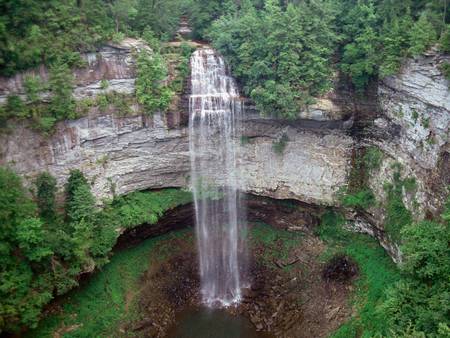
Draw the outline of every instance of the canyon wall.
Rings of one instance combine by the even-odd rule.
[[[58,123],[52,136],[44,136],[32,130],[27,122],[10,122],[10,132],[0,135],[0,164],[10,166],[25,178],[29,185],[40,172],[47,170],[56,177],[59,187],[62,188],[68,177],[70,170],[76,168],[83,171],[91,183],[93,192],[98,200],[139,190],[169,187],[188,187],[190,166],[187,127],[188,102],[182,99],[180,104],[165,114],[156,113],[150,116],[138,114],[139,109],[134,106],[135,116],[122,116],[121,112],[91,110],[88,115],[77,120]],[[245,136],[251,141],[243,145],[240,159],[243,175],[242,189],[246,191],[275,198],[292,198],[314,204],[335,205],[335,192],[345,184],[353,140],[341,129],[342,110],[328,98],[324,98],[302,116],[307,118],[316,117],[318,122],[311,126],[306,118],[304,123],[293,124],[261,118],[250,106],[245,118]],[[76,87],[74,93],[76,99],[94,97],[107,91],[116,91],[127,94],[135,92],[135,52],[147,47],[137,40],[127,39],[122,44],[103,46],[98,52],[84,55],[88,67],[74,71]],[[23,81],[25,74],[20,74],[13,78],[0,80],[0,102],[9,94],[23,95]],[[282,154],[277,154],[272,148],[279,135],[286,133],[290,139]],[[48,71],[44,66],[34,71],[45,81],[48,77]],[[110,85],[102,90],[101,79],[107,79]]]
[[[401,163],[401,177],[413,177],[417,183],[413,193],[404,191],[403,197],[405,204],[417,219],[438,214],[445,199],[445,189],[450,183],[450,149],[449,145],[450,99],[449,83],[439,70],[439,65],[450,58],[431,52],[423,56],[406,62],[398,75],[381,80],[378,87],[378,101],[369,106],[373,116],[364,128],[356,131],[352,124],[358,116],[358,109],[352,111],[347,98],[340,98],[337,92],[330,92],[307,111],[301,112],[299,121],[283,121],[261,117],[249,103],[245,114],[241,152],[239,159],[243,174],[242,189],[248,193],[280,199],[293,199],[315,205],[340,206],[336,193],[347,184],[355,148],[375,146],[381,150],[383,155],[380,167],[370,175],[369,184],[381,206],[387,200],[383,185],[393,181],[394,170],[393,163]],[[32,130],[26,122],[13,122],[9,132],[0,135],[0,164],[10,166],[24,177],[29,186],[38,173],[46,170],[55,176],[61,190],[71,169],[77,168],[83,171],[91,183],[93,192],[100,203],[102,199],[139,190],[189,186],[189,143],[187,126],[188,102],[184,99],[166,114],[141,115],[136,108],[134,116],[121,116],[120,112],[91,110],[88,115],[77,120],[60,122],[51,136],[44,136]],[[138,40],[127,39],[123,45],[105,46],[98,51],[84,56],[89,67],[75,72],[76,81],[75,98],[80,99],[95,96],[106,91],[117,91],[128,94],[134,93],[135,69],[134,51],[145,47]],[[369,233],[377,237],[394,258],[399,259],[399,251],[383,230],[384,212],[375,206],[363,217],[355,214],[353,226],[356,230]],[[0,79],[0,101],[4,101],[7,94],[22,93],[23,74],[11,79]],[[283,151],[275,151],[274,146],[284,135],[287,141]],[[44,80],[48,75],[45,68],[39,68],[40,75]],[[110,85],[106,89],[101,86],[101,79],[107,79]]]

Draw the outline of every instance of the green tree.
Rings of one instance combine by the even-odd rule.
[[[53,253],[52,251],[46,242],[45,237],[44,224],[40,219],[34,218],[27,218],[20,223],[16,231],[17,240],[20,248],[25,256],[31,261],[39,262],[39,261],[52,255]]]
[[[413,24],[413,20],[408,14],[400,18],[395,18],[391,21],[385,21],[381,35],[381,43],[383,47],[382,54],[380,61],[381,62],[379,72],[381,77],[393,75],[398,71],[404,58],[407,56],[409,45],[409,40],[408,33],[410,28]]]
[[[54,65],[50,70],[50,74],[49,85],[52,96],[51,98],[50,109],[55,119],[63,119],[67,118],[72,119],[76,118],[75,103],[72,95],[73,89],[73,76],[67,64],[60,63]]]
[[[409,36],[409,40],[410,46],[409,51],[414,57],[426,51],[436,40],[436,33],[433,27],[425,15],[421,15],[418,21],[416,21],[410,30]]]
[[[40,101],[40,94],[42,90],[41,80],[39,76],[26,76],[24,79],[24,85],[27,101],[30,104],[35,104]]]
[[[54,222],[56,215],[56,205],[55,201],[56,185],[56,179],[51,175],[47,171],[39,175],[36,180],[35,184],[37,188],[37,203],[39,208],[39,212],[41,217],[48,222]]]
[[[84,219],[87,221],[92,220],[95,209],[95,200],[91,192],[90,187],[82,173],[78,170],[73,170],[70,175],[66,188],[67,195],[66,198],[66,210],[69,222],[78,222]]]
[[[448,331],[448,315],[450,311],[450,282],[448,278],[450,274],[450,250],[448,240],[450,236],[450,222],[448,218],[450,211],[450,202],[442,215],[442,222],[432,221],[422,221],[418,223],[412,223],[404,227],[402,231],[402,238],[403,244],[401,248],[403,256],[402,270],[404,278],[388,291],[388,296],[380,311],[385,312],[389,326],[395,333],[404,334],[411,325],[416,331],[421,332],[428,337],[442,337],[442,333]]]
[[[370,2],[366,4],[362,2],[355,4],[344,18],[343,33],[344,38],[347,42],[344,47],[342,56],[341,67],[344,72],[349,75],[356,88],[360,90],[364,89],[369,82],[377,73],[379,52],[378,47],[379,38],[376,29],[377,16],[373,4]]]
[[[138,58],[137,63],[136,95],[139,103],[145,107],[147,113],[151,114],[157,111],[163,111],[167,110],[172,100],[174,93],[165,83],[168,74],[166,65],[161,55],[155,52],[152,54],[146,51],[141,51]]]

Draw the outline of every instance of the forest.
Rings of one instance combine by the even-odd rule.
[[[162,83],[167,76],[167,59],[163,44],[174,39],[181,16],[186,16],[193,30],[192,39],[210,44],[224,56],[244,96],[251,98],[261,114],[280,119],[296,119],[299,111],[312,104],[340,81],[344,81],[358,95],[364,97],[372,84],[398,72],[406,58],[414,58],[430,50],[450,54],[450,3],[445,0],[110,0],[0,0],[0,77],[7,78],[44,64],[50,68],[50,80],[46,83],[37,77],[25,78],[26,99],[12,94],[0,109],[0,132],[7,132],[8,120],[31,120],[37,129],[50,135],[57,121],[75,119],[83,115],[83,110],[73,97],[73,69],[86,67],[81,53],[95,50],[106,41],[119,42],[126,37],[142,38],[153,50],[152,55],[140,54],[137,64],[136,98],[148,115],[167,109],[184,78],[175,86]],[[72,170],[60,200],[55,178],[45,171],[36,178],[32,187],[25,187],[20,177],[7,167],[0,167],[0,332],[17,333],[24,327],[36,327],[47,303],[77,286],[80,274],[106,265],[118,236],[117,227],[131,228],[144,223],[155,224],[164,211],[174,206],[191,202],[191,194],[185,191],[171,190],[158,193],[136,192],[104,202],[102,208],[98,208],[89,183],[80,170]],[[400,266],[400,279],[386,290],[369,311],[372,320],[356,325],[339,337],[450,337],[450,198],[440,216],[415,223],[397,197],[405,186],[395,184],[385,189],[392,200],[388,223],[395,227],[405,261]],[[343,206],[364,209],[372,197],[353,190],[344,197]],[[185,47],[181,69],[184,77],[188,76],[187,64],[191,49]],[[441,70],[450,81],[450,63],[444,63]],[[44,91],[52,94],[49,100],[41,98]],[[110,98],[122,104],[127,104],[122,98]]]

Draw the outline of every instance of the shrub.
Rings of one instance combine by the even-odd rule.
[[[367,188],[365,189],[357,192],[353,194],[347,194],[343,196],[342,201],[343,205],[347,207],[353,207],[362,209],[366,209],[375,204],[375,197],[371,189]]]
[[[272,146],[275,153],[279,155],[283,154],[289,140],[289,139],[286,133],[284,133],[279,139],[273,142]]]
[[[36,180],[35,184],[37,188],[37,202],[39,209],[40,217],[49,222],[55,221],[56,211],[55,195],[56,191],[56,179],[47,172],[44,172],[39,175]]]
[[[164,83],[167,77],[167,68],[161,55],[157,53],[150,54],[146,51],[142,51],[139,55],[137,61],[136,95],[138,102],[146,108],[146,112],[149,114],[159,111],[163,111],[167,110],[172,100],[174,94],[172,90],[167,86]]]
[[[50,73],[49,86],[52,96],[51,95],[50,110],[54,118],[58,119],[65,119],[67,118],[72,119],[76,118],[76,109],[75,102],[72,95],[73,87],[73,76],[67,64],[61,63],[56,63],[50,69]]]

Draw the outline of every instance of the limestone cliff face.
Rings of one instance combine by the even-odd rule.
[[[101,93],[110,92],[114,91],[119,93],[130,94],[134,93],[135,87],[135,65],[136,61],[134,54],[142,50],[151,50],[140,40],[128,38],[123,40],[120,44],[108,44],[103,46],[97,51],[83,54],[82,58],[85,62],[86,66],[73,71],[75,85],[74,92],[74,98],[80,99],[97,95]],[[13,94],[18,95],[25,99],[24,80],[28,75],[39,76],[44,83],[49,80],[49,71],[47,67],[43,65],[35,69],[22,73],[10,78],[0,77],[0,104],[5,102],[8,95]],[[108,88],[102,88],[101,81],[108,80]],[[48,93],[43,94],[44,99],[48,97]]]
[[[242,147],[242,153],[241,160],[244,186],[246,191],[256,194],[281,199],[294,199],[311,204],[326,205],[337,205],[336,194],[340,187],[346,185],[350,162],[351,152],[354,141],[341,129],[320,128],[320,123],[306,127],[301,124],[291,124],[274,120],[248,117],[244,124],[244,134],[248,139]],[[282,135],[286,135],[288,139],[285,149],[280,153],[274,152],[274,144]]]
[[[100,202],[102,198],[129,193],[138,190],[168,187],[188,187],[190,166],[187,124],[188,104],[182,97],[176,108],[165,114],[120,117],[120,112],[100,112],[94,109],[85,117],[71,121],[60,122],[51,136],[45,137],[31,130],[26,123],[10,125],[11,133],[0,135],[0,165],[10,165],[31,184],[33,178],[41,172],[47,170],[56,177],[59,187],[64,185],[71,169],[81,169],[91,182],[93,192]],[[245,120],[245,134],[250,140],[242,149],[240,160],[243,174],[242,189],[253,193],[276,198],[292,198],[310,203],[332,205],[336,204],[335,193],[340,186],[345,185],[353,140],[343,132],[342,118],[345,114],[334,101],[334,93],[329,93],[301,115],[303,119],[295,124],[261,118],[249,104]],[[96,52],[83,55],[88,66],[74,71],[76,87],[73,93],[76,99],[94,97],[107,91],[133,94],[135,89],[135,52],[147,48],[140,40],[127,39],[118,45],[105,45]],[[23,80],[27,74],[20,74],[11,79],[0,79],[0,103],[10,94],[24,95]],[[290,139],[283,154],[276,154],[272,145],[284,132]],[[45,82],[48,78],[48,71],[44,66],[28,73],[38,74]],[[108,79],[109,86],[103,89],[100,82]]]
[[[380,110],[372,125],[366,128],[363,138],[358,142],[358,146],[375,146],[382,150],[383,156],[380,168],[371,174],[368,184],[374,192],[377,200],[382,206],[387,204],[387,196],[383,187],[387,183],[393,183],[394,173],[400,167],[401,178],[413,178],[417,186],[410,191],[403,189],[403,202],[416,220],[439,215],[447,194],[446,189],[450,184],[450,145],[449,140],[450,118],[450,95],[449,84],[439,69],[440,63],[450,60],[450,56],[443,56],[431,51],[427,54],[414,59],[407,60],[399,74],[386,78],[379,83],[378,96]],[[377,207],[372,207],[364,218],[355,216],[354,229],[371,234],[379,239],[395,261],[401,261],[401,254],[397,245],[384,230],[386,211]]]
[[[30,180],[40,172],[47,170],[55,176],[61,187],[66,181],[70,170],[76,168],[81,169],[92,183],[93,192],[99,199],[138,190],[168,187],[188,187],[190,165],[187,128],[169,128],[166,116],[157,113],[153,117],[136,116],[130,117],[116,117],[112,115],[89,116],[78,120],[59,123],[53,136],[46,138],[23,125],[14,125],[12,133],[1,136],[2,152],[0,164],[12,166],[16,171]],[[303,129],[267,120],[248,120],[245,125],[246,135],[251,138],[247,144],[242,146],[241,163],[244,177],[243,188],[248,192],[276,198],[293,198],[310,203],[331,205],[335,204],[335,193],[339,187],[345,184],[353,140],[341,131]],[[277,154],[273,149],[273,143],[281,133],[287,133],[289,141],[283,154]]]
[[[392,163],[399,162],[402,166],[402,176],[416,178],[417,187],[413,194],[404,192],[404,202],[418,220],[427,214],[436,215],[444,200],[444,187],[450,184],[450,156],[449,135],[450,113],[450,93],[447,82],[439,70],[439,64],[448,58],[431,53],[405,63],[399,75],[382,80],[378,87],[379,111],[373,122],[356,137],[349,131],[353,117],[358,113],[339,106],[339,98],[336,93],[329,93],[295,121],[282,121],[260,117],[249,103],[244,122],[244,138],[239,159],[243,174],[242,189],[254,194],[281,199],[295,199],[309,204],[339,206],[336,191],[347,184],[353,150],[357,147],[375,145],[384,152],[381,167],[371,175],[369,184],[382,204],[386,199],[383,184],[392,181],[393,172]],[[58,123],[54,135],[45,137],[33,131],[24,123],[13,125],[10,133],[0,135],[0,165],[8,165],[24,176],[28,184],[40,172],[47,170],[55,176],[61,188],[66,181],[70,170],[76,168],[81,169],[92,183],[92,188],[99,201],[103,198],[139,190],[169,187],[189,187],[189,140],[186,119],[188,107],[185,101],[176,110],[165,114],[119,117],[113,112],[100,113],[94,110],[87,116],[77,120]],[[133,94],[135,77],[133,50],[146,47],[135,40],[127,40],[120,46],[105,46],[96,53],[85,55],[89,67],[75,72],[77,86],[75,92],[76,99],[94,96],[107,90]],[[398,249],[383,231],[384,212],[374,208],[365,219],[355,216],[354,228],[376,236],[395,259],[399,259]],[[0,79],[0,102],[9,93],[21,93],[23,74],[11,79]],[[286,134],[288,141],[282,153],[274,152],[273,144]],[[101,89],[100,81],[106,78],[110,84],[107,89]],[[43,67],[38,70],[44,80],[48,75]]]
[[[116,117],[112,115],[91,116],[58,124],[57,129],[53,136],[46,138],[23,125],[15,125],[13,133],[1,136],[2,152],[1,165],[9,164],[19,173],[30,179],[34,177],[40,172],[47,170],[56,177],[60,187],[66,182],[70,170],[76,168],[83,171],[91,183],[93,192],[99,199],[117,194],[125,194],[133,191],[151,188],[176,187],[185,187],[189,170],[188,137],[185,129],[168,129],[165,121],[159,113],[151,117],[140,116],[126,117]]]
[[[382,149],[385,155],[381,168],[371,179],[371,186],[383,200],[383,183],[392,179],[392,163],[399,162],[402,166],[402,176],[416,178],[417,188],[413,197],[405,193],[404,199],[406,204],[418,219],[426,214],[436,215],[445,200],[445,189],[450,183],[450,95],[449,84],[439,69],[439,65],[450,57],[444,57],[435,53],[431,52],[418,58],[406,62],[397,76],[389,77],[382,81],[379,87],[379,98],[381,110],[381,116],[374,121],[374,125],[366,141],[376,145]],[[414,207],[412,199],[416,199],[417,203]]]

